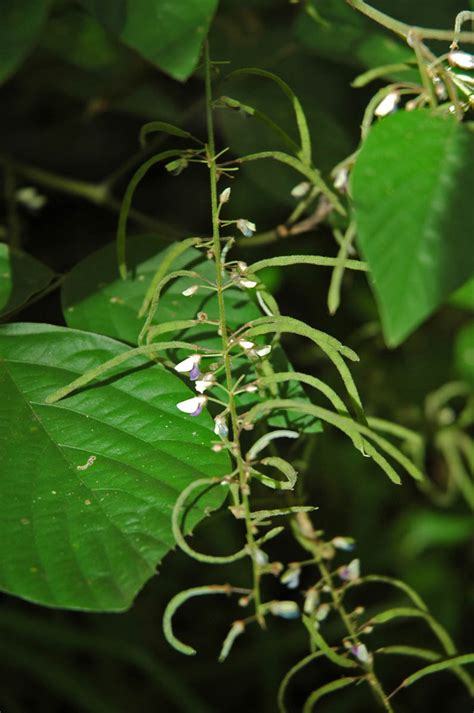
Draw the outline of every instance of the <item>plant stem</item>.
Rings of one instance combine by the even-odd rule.
[[[353,623],[342,602],[339,591],[334,585],[332,574],[327,567],[321,554],[319,545],[317,540],[317,536],[312,527],[311,522],[307,516],[302,514],[293,520],[293,531],[298,542],[309,552],[314,556],[314,560],[318,567],[322,579],[325,585],[329,588],[334,608],[337,612],[350,638],[357,646],[361,644]],[[387,713],[394,713],[392,706],[375,672],[372,660],[370,660],[365,664],[366,674],[366,679],[372,690],[376,699],[384,708]],[[304,533],[300,525],[302,520],[304,523]]]
[[[227,328],[222,274],[220,233],[217,191],[217,173],[212,104],[211,66],[208,40],[205,45],[205,73],[206,111],[208,139],[206,148],[210,179],[213,248],[216,270],[216,282],[219,312],[219,330],[222,342],[222,346],[227,389],[229,393],[229,401],[228,405],[232,429],[233,447],[232,453],[236,460],[239,476],[240,489],[245,517],[247,543],[252,562],[254,584],[253,589],[253,595],[257,621],[264,627],[264,618],[261,612],[260,577],[259,566],[256,560],[256,547],[251,518],[246,472],[240,448],[238,419],[236,406]]]
[[[43,169],[16,161],[2,155],[0,159],[0,164],[4,166],[6,171],[13,171],[37,184],[56,191],[84,199],[96,205],[104,207],[118,213],[120,211],[121,201],[117,200],[110,192],[106,182],[96,183],[75,179],[48,171]],[[184,236],[184,232],[155,219],[137,210],[131,209],[128,216],[144,229],[157,231],[163,239],[173,241]]]
[[[379,24],[405,39],[407,39],[410,32],[419,36],[424,39],[430,39],[444,41],[450,41],[456,36],[456,40],[467,42],[474,43],[474,33],[468,32],[461,32],[457,35],[455,30],[444,30],[414,26],[398,21],[367,4],[362,0],[345,0],[349,5]]]

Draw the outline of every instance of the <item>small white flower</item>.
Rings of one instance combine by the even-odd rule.
[[[254,559],[257,564],[261,566],[268,564],[268,555],[262,550],[257,548],[255,551],[254,555]]]
[[[225,417],[219,414],[214,420],[214,433],[222,438],[226,438],[228,435],[228,428],[226,422]]]
[[[238,269],[241,273],[245,273],[248,268],[248,264],[246,262],[242,261],[238,261],[237,264]]]
[[[284,572],[279,581],[289,589],[296,589],[299,585],[301,573],[301,567],[291,567]]]
[[[180,402],[176,405],[179,410],[190,415],[195,416],[199,415],[202,411],[207,402],[207,397],[203,396],[199,396],[197,397],[193,397],[184,401]]]
[[[246,351],[251,350],[255,347],[255,343],[252,342],[248,340],[242,339],[240,339],[238,343],[242,348],[246,350]]]
[[[330,611],[330,607],[329,604],[325,603],[320,605],[316,611],[316,620],[320,622],[326,619]]]
[[[340,578],[344,581],[352,581],[358,579],[360,576],[360,563],[359,559],[353,559],[349,564],[338,569],[338,574]]]
[[[448,58],[449,63],[453,66],[465,70],[474,70],[474,55],[472,54],[461,51],[453,51],[449,53]]]
[[[254,393],[258,391],[258,388],[256,384],[247,384],[242,390],[248,393]]]
[[[256,225],[252,222],[242,218],[236,221],[236,226],[241,233],[246,237],[252,237],[253,233],[255,233],[256,229]]]
[[[370,658],[369,652],[364,644],[358,644],[360,645],[355,645],[351,647],[351,652],[357,659],[363,663],[367,663]]]
[[[269,355],[272,349],[271,345],[263,345],[265,346],[255,348],[254,353],[258,356],[262,358]]]
[[[332,545],[337,549],[345,551],[351,551],[354,549],[355,545],[353,538],[344,537],[335,537],[332,541]]]
[[[300,198],[306,195],[308,192],[310,188],[311,184],[307,181],[303,181],[295,186],[293,188],[291,191],[291,195],[296,198]]]
[[[224,447],[224,445],[219,443],[217,443],[212,446],[212,451],[217,453],[222,451]],[[224,483],[221,483],[221,485],[224,485]]]
[[[192,371],[195,366],[200,362],[201,356],[198,354],[193,354],[177,364],[174,368],[179,373],[184,373]]]
[[[30,186],[18,189],[15,194],[16,200],[27,208],[32,211],[38,211],[46,204],[47,200],[46,196],[40,194],[36,188]]]
[[[311,615],[314,611],[319,602],[319,594],[317,590],[313,587],[306,591],[305,595],[304,606],[304,613]]]
[[[245,288],[250,289],[256,287],[257,283],[255,280],[252,280],[247,278],[241,277],[238,281],[239,285]]]
[[[224,204],[228,202],[230,198],[231,192],[231,187],[226,187],[221,193],[219,197],[219,203]]]
[[[349,172],[347,167],[342,167],[335,173],[333,184],[335,188],[341,192],[346,192],[348,185]]]
[[[400,97],[399,93],[396,91],[392,91],[384,97],[380,103],[376,107],[374,112],[375,116],[381,118],[386,116],[394,111],[397,107]]]
[[[271,604],[270,610],[273,615],[281,617],[287,619],[296,619],[299,615],[299,608],[296,602],[292,601],[276,601]]]
[[[202,378],[195,380],[195,387],[196,391],[202,394],[208,389],[215,385],[215,376],[211,373],[207,373],[202,376]]]
[[[186,297],[192,296],[193,295],[198,291],[199,287],[198,285],[193,285],[189,287],[182,291],[182,295]]]

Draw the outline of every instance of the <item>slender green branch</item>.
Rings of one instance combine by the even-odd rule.
[[[412,26],[394,19],[388,15],[372,7],[362,0],[345,0],[348,4],[379,24],[407,40],[410,31],[424,39],[430,39],[444,41],[449,41],[455,38],[459,41],[474,43],[474,33],[470,32],[461,32],[457,33],[455,29],[449,30],[443,30],[416,26]]]

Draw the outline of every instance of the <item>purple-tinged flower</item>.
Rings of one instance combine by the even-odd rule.
[[[200,374],[199,367],[199,363],[202,357],[198,354],[193,354],[182,361],[175,366],[175,370],[179,373],[189,373],[190,380],[195,381],[199,378]]]
[[[343,566],[338,569],[338,574],[340,578],[344,581],[354,581],[360,577],[360,563],[359,559],[354,559],[347,565]]]
[[[256,230],[256,225],[252,222],[242,218],[236,221],[236,226],[241,233],[246,237],[252,237]]]
[[[207,402],[207,396],[197,396],[178,403],[176,406],[179,410],[192,416],[197,416],[201,413],[203,408]]]
[[[362,663],[368,663],[370,656],[369,652],[364,644],[361,644],[352,646],[350,650],[353,655]]]

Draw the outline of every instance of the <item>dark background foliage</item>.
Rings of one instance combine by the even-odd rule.
[[[102,615],[46,610],[4,595],[0,598],[0,709],[8,713],[80,711],[110,713],[154,710],[184,713],[274,712],[277,685],[285,671],[306,653],[305,634],[300,624],[276,621],[264,632],[253,630],[239,640],[227,664],[218,665],[215,658],[231,615],[226,603],[209,600],[188,605],[179,616],[178,627],[200,652],[192,661],[169,649],[161,632],[161,617],[168,599],[180,589],[202,582],[245,580],[249,573],[234,566],[217,572],[172,551],[127,614]],[[35,50],[1,89],[0,152],[17,161],[95,184],[119,169],[114,191],[119,200],[130,174],[127,161],[136,154],[138,130],[146,119],[172,121],[202,136],[204,130],[201,71],[181,85],[106,33],[78,4],[59,0],[53,5]],[[315,437],[304,480],[309,502],[319,505],[316,522],[331,535],[354,535],[363,571],[390,574],[411,583],[452,634],[462,652],[469,649],[468,626],[472,586],[468,574],[472,558],[469,517],[461,500],[446,508],[436,505],[410,481],[396,488],[334,432]],[[342,17],[329,43],[316,40],[320,27],[301,12],[301,7],[281,0],[222,1],[210,31],[213,59],[229,62],[222,71],[250,65],[274,71],[288,81],[303,103],[313,135],[316,165],[327,171],[357,146],[362,111],[373,90],[355,90],[349,85],[359,71],[407,50],[390,48],[391,37],[356,19],[352,36],[344,23],[350,11],[340,2],[328,3],[328,18]],[[362,359],[354,373],[369,412],[425,431],[429,439],[432,426],[424,417],[423,403],[429,392],[458,377],[454,356],[455,335],[469,321],[468,311],[446,305],[395,351],[385,348],[373,298],[363,277],[345,276],[342,307],[333,319],[326,313],[327,273],[301,267],[267,275],[285,312],[326,330],[357,349]],[[78,261],[115,237],[117,206],[96,205],[76,195],[36,184],[49,200],[39,212],[20,207],[16,218],[21,248],[62,274],[71,269]],[[135,207],[150,217],[132,225],[132,233],[154,228],[153,219],[185,235],[209,232],[208,181],[202,170],[194,167],[178,178],[153,171],[137,192]],[[243,170],[233,188],[233,209],[257,222],[260,231],[280,223],[293,203],[289,192],[295,180],[286,170],[264,166]],[[465,693],[451,673],[443,673],[401,695],[398,711],[468,711]],[[455,0],[417,2],[381,0],[376,5],[403,21],[448,28],[464,4]],[[236,154],[272,146],[272,139],[260,126],[239,114],[221,113],[217,117],[218,141]],[[290,129],[291,116],[277,89],[247,78],[221,90],[259,107]],[[285,243],[239,251],[243,259],[255,259],[284,252],[334,254],[332,238],[322,229]],[[212,551],[217,541],[232,547],[237,536],[229,517],[220,512],[197,529],[195,544]],[[64,324],[57,290],[22,311],[21,320]],[[331,670],[327,663],[311,666],[296,678],[290,695],[295,710]],[[292,363],[331,381],[317,354],[289,339],[287,347]],[[335,696],[325,707],[335,713],[366,713],[373,703],[356,688],[351,694]],[[388,630],[391,642],[430,646],[430,634],[412,623],[392,625]],[[428,476],[441,487],[446,486],[446,468],[434,449],[427,450]],[[385,673],[393,684],[412,667],[391,660]],[[368,599],[368,608],[394,603],[382,588]],[[283,544],[288,560],[299,555],[290,539]],[[32,183],[19,172],[17,188]],[[13,219],[6,201],[2,223]],[[373,56],[360,48],[369,43]]]

